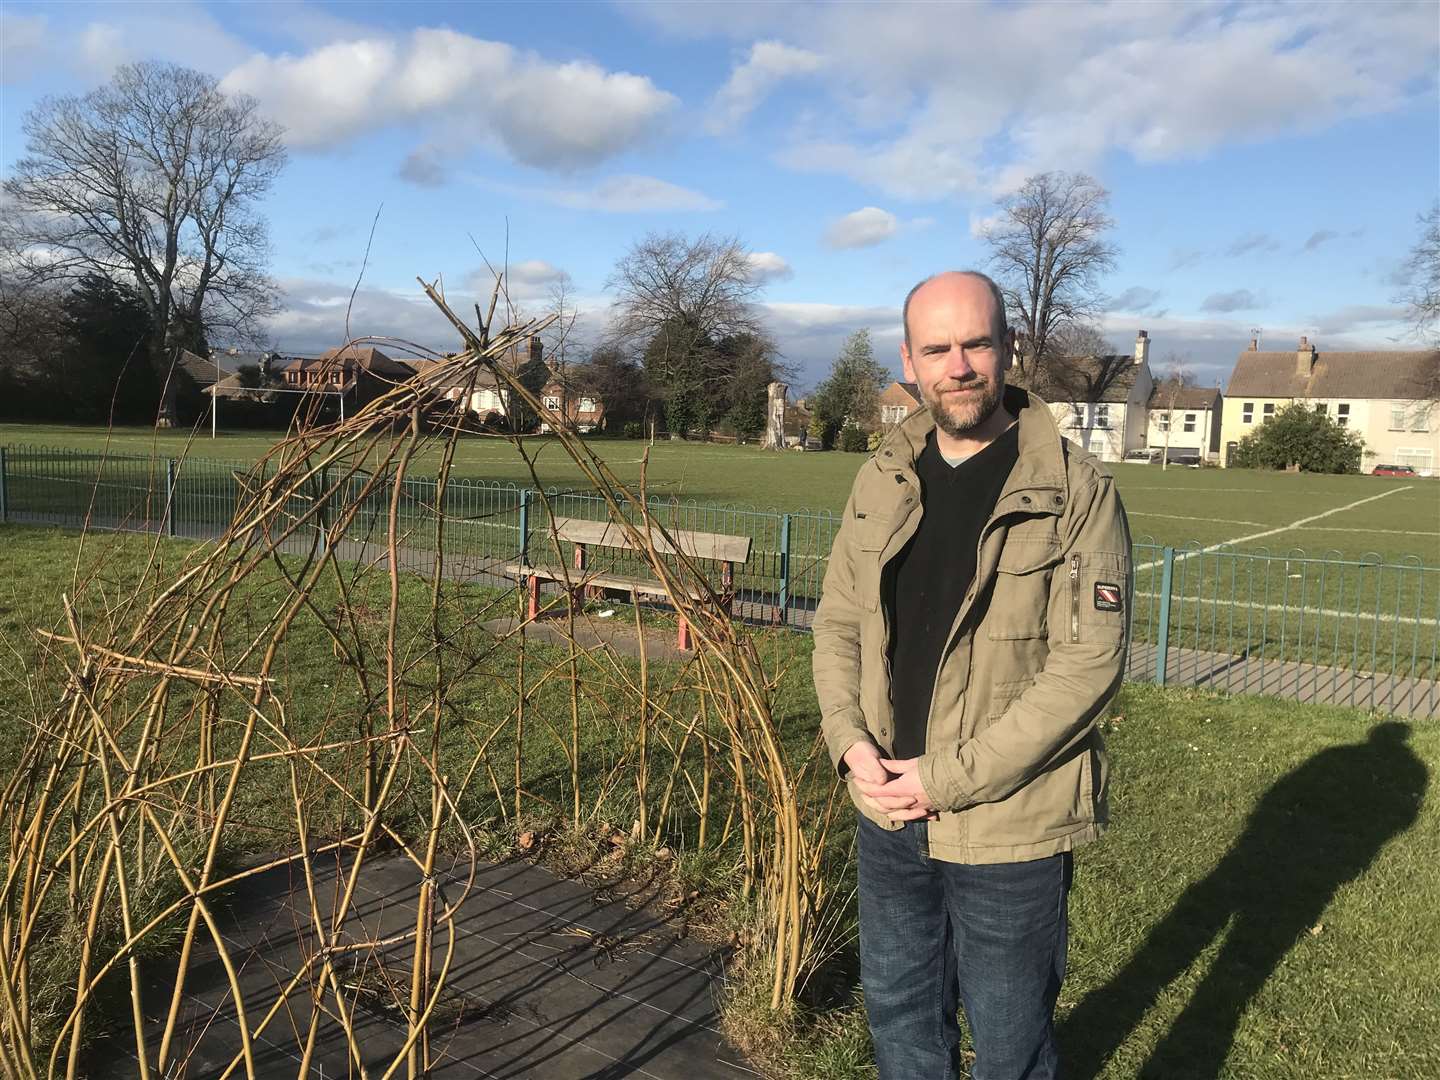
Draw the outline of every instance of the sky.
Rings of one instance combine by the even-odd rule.
[[[821,380],[848,333],[869,326],[879,358],[899,375],[900,303],[913,283],[938,270],[986,266],[983,232],[997,201],[1037,171],[1086,171],[1109,190],[1118,262],[1106,281],[1102,329],[1122,354],[1146,328],[1155,369],[1179,357],[1201,384],[1222,384],[1257,327],[1263,348],[1292,349],[1302,333],[1323,350],[1406,347],[1399,272],[1420,231],[1415,219],[1440,195],[1440,4],[1435,3],[688,3],[5,3],[0,12],[0,173],[24,153],[23,117],[43,96],[86,93],[125,62],[156,58],[208,71],[230,92],[251,94],[285,129],[289,163],[263,203],[284,310],[270,328],[275,348],[312,353],[342,342],[351,292],[350,332],[399,337],[446,350],[457,344],[415,281],[439,279],[457,304],[490,287],[487,266],[509,266],[511,299],[528,315],[546,311],[554,281],[568,274],[585,339],[602,335],[612,297],[605,285],[618,257],[649,231],[736,235],[748,248],[763,284],[762,313],[803,390]]]

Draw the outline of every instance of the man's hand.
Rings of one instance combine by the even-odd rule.
[[[876,765],[887,774],[886,780],[878,783],[856,772],[856,786],[863,796],[893,821],[931,820],[937,817],[937,811],[923,787],[918,776],[918,758],[899,760],[878,758]],[[845,755],[848,764],[850,750]]]
[[[890,777],[881,763],[881,754],[874,744],[862,738],[846,750],[842,758],[857,781],[862,780],[872,784],[884,784]]]

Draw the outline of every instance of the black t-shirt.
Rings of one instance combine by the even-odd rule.
[[[977,543],[1018,456],[1018,425],[1013,425],[985,448],[953,467],[939,453],[933,431],[914,466],[921,484],[923,515],[917,531],[894,560],[891,635],[892,702],[895,728],[894,758],[903,759],[925,754],[928,718],[936,675],[949,632],[976,571]]]

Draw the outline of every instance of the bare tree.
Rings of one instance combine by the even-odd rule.
[[[1053,340],[1064,327],[1092,319],[1101,305],[1100,278],[1113,268],[1117,250],[1106,237],[1115,222],[1107,215],[1109,193],[1089,175],[1049,172],[1029,177],[1017,192],[998,200],[999,218],[983,234],[991,250],[990,262],[1001,285],[1021,340],[1019,362],[1022,372],[1043,367],[1054,353]]]
[[[1406,306],[1414,336],[1427,344],[1440,345],[1440,200],[1417,218],[1422,232],[1405,261],[1402,271],[1404,283],[1401,292],[1393,299]]]
[[[1077,321],[1060,326],[1052,336],[1049,351],[1052,358],[1116,356],[1118,350],[1112,341],[1106,337],[1097,324]]]
[[[266,227],[253,210],[286,161],[279,126],[263,118],[254,98],[222,94],[213,76],[174,65],[145,62],[119,67],[110,83],[85,95],[45,99],[24,118],[27,150],[3,185],[9,200],[4,228],[16,271],[32,278],[73,279],[95,273],[134,285],[150,317],[151,362],[167,391],[161,406],[160,423],[174,422],[174,380],[167,377],[180,347],[204,351],[207,334],[254,341],[262,336],[262,321],[277,309],[275,288],[263,270],[268,250]]]
[[[699,335],[713,340],[744,333],[757,333],[760,328],[752,305],[761,287],[745,245],[736,237],[719,237],[706,233],[691,241],[679,232],[649,233],[619,259],[606,285],[617,297],[616,329],[627,337],[648,339],[667,325],[685,324]]]
[[[1155,387],[1154,397],[1160,407],[1160,413],[1163,419],[1164,443],[1162,461],[1162,470],[1168,469],[1170,443],[1175,414],[1184,391],[1190,384],[1191,378],[1188,372],[1186,358],[1172,352],[1167,356],[1165,373]]]

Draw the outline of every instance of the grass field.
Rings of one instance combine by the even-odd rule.
[[[1440,725],[1382,725],[1364,712],[1127,685],[1104,724],[1115,766],[1111,833],[1079,854],[1072,903],[1070,969],[1059,1008],[1060,1038],[1071,1075],[1122,1078],[1424,1078],[1440,1074],[1440,926],[1433,903],[1440,890]],[[61,593],[73,593],[80,540],[74,532],[0,527],[0,774],[8,769],[30,718],[52,700],[56,669],[37,666],[34,627],[57,625]],[[730,1024],[762,1054],[776,1077],[846,1080],[874,1077],[862,1013],[855,1001],[853,946],[837,955],[824,996],[789,1029],[769,1028],[743,995],[730,1002]],[[334,659],[324,635],[302,621],[276,670],[295,699],[294,719],[314,733],[347,718],[356,706],[331,690]],[[189,549],[183,542],[103,535],[86,539],[79,578],[95,569],[98,590],[80,603],[96,619],[134,584],[154,550],[164,577]],[[804,752],[819,720],[808,665],[809,636],[762,631],[758,637],[767,663],[784,672],[775,707],[796,753]],[[263,847],[285,785],[259,786],[243,794],[244,842]],[[471,735],[505,707],[489,682],[477,681],[472,707],[455,717],[456,761],[465,760]],[[536,737],[532,776],[536,791],[555,798],[559,757],[547,738]],[[586,726],[587,783],[593,783],[616,748],[598,724]],[[424,608],[424,581],[402,578],[402,616],[408,626]],[[552,686],[535,698],[536,716],[569,709],[564,693]],[[261,620],[281,580],[256,583],[250,617]],[[465,807],[477,822],[496,813],[486,792]],[[720,891],[731,867],[711,864],[702,883]],[[486,593],[464,586],[454,594],[474,608]],[[832,839],[843,850],[851,843],[848,829]],[[478,637],[460,647],[484,649]]]
[[[1296,548],[1316,556],[1331,552],[1351,559],[1372,552],[1391,562],[1414,556],[1427,565],[1440,565],[1440,480],[1299,475],[1236,470],[1199,470],[1128,464],[1113,466],[1136,538],[1170,546],[1231,544],[1239,550],[1284,553]],[[839,453],[768,453],[755,448],[661,441],[650,449],[649,486],[652,493],[689,502],[796,512],[803,510],[840,511],[863,456]],[[0,446],[34,445],[100,451],[108,446],[110,453],[165,458],[182,455],[241,463],[252,461],[271,447],[274,433],[223,434],[218,438],[134,428],[113,431],[73,426],[0,424]],[[475,437],[462,441],[453,472],[457,477],[527,484],[529,474],[513,448],[503,440]],[[553,440],[532,440],[542,483],[568,489],[580,478]],[[624,481],[637,480],[643,441],[598,440],[595,445]],[[413,473],[425,473],[424,458]]]

